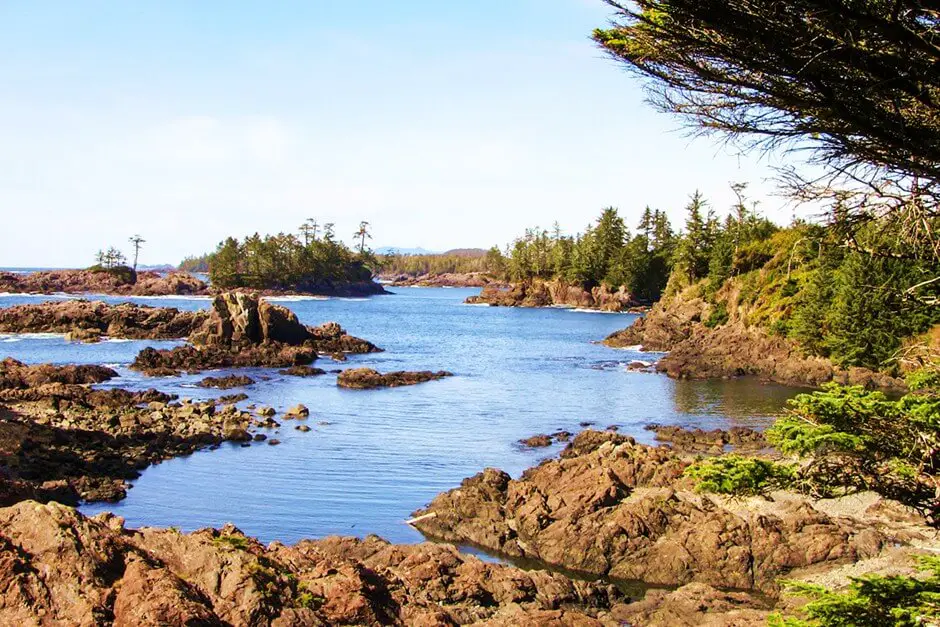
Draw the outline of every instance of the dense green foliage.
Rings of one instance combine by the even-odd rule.
[[[322,238],[316,239],[307,238],[306,243],[290,233],[262,237],[256,234],[244,238],[241,242],[231,237],[221,242],[208,259],[210,278],[214,286],[225,289],[229,288],[248,287],[259,289],[295,289],[301,291],[309,287],[327,283],[369,281],[372,276],[371,268],[376,262],[369,251],[354,253],[328,231]]]
[[[603,210],[597,221],[575,236],[565,236],[557,225],[551,232],[536,227],[528,230],[509,247],[503,263],[506,278],[520,283],[534,279],[558,279],[588,288],[603,284],[613,288],[624,286],[639,300],[651,302],[658,299],[664,288],[671,268],[676,239],[666,213],[646,208],[639,224],[637,234],[632,236],[616,208],[609,207]],[[497,264],[496,252],[491,251],[487,258],[493,266]]]
[[[937,479],[940,468],[940,397],[931,386],[931,376],[920,373],[914,376],[914,391],[894,401],[879,392],[830,384],[821,391],[799,395],[790,401],[792,411],[779,419],[767,433],[768,441],[783,453],[809,460],[800,472],[803,487],[818,495],[829,496],[857,489],[870,489],[918,508],[936,522],[940,513],[940,484]]]
[[[679,240],[676,264],[670,283],[670,296],[689,297],[678,293],[695,285],[694,295],[702,296],[713,305],[703,323],[712,328],[735,320],[793,340],[808,354],[828,357],[842,367],[860,366],[892,372],[898,371],[896,356],[907,338],[926,332],[940,322],[940,309],[933,302],[940,294],[940,283],[921,286],[914,294],[912,288],[940,272],[940,265],[929,258],[917,259],[904,257],[894,231],[883,223],[875,223],[855,234],[853,246],[846,245],[837,224],[822,226],[798,222],[781,230],[741,205],[722,223],[701,216],[695,202],[691,203],[685,232]]]
[[[498,248],[494,247],[498,260],[496,264],[490,262],[489,254],[450,253],[417,255],[392,253],[379,256],[379,262],[383,273],[390,275],[406,275],[414,277],[425,275],[437,275],[451,273],[466,273],[483,272],[498,276],[502,275],[504,271],[504,262]]]
[[[207,273],[209,270],[209,260],[211,256],[211,253],[207,253],[199,256],[189,256],[183,259],[179,265],[177,270],[193,273]]]
[[[801,610],[807,620],[790,617],[774,616],[769,623],[774,627],[914,627],[940,624],[940,557],[924,556],[919,559],[919,566],[925,575],[920,577],[864,575],[854,579],[846,592],[833,592],[821,586],[799,582],[785,582],[788,593],[813,599]]]
[[[685,475],[697,481],[696,489],[700,491],[738,496],[747,496],[762,495],[774,490],[787,487],[793,479],[794,471],[790,466],[765,460],[734,455],[726,455],[700,460],[685,469]]]
[[[859,386],[826,385],[822,390],[797,396],[789,401],[790,411],[778,419],[765,435],[770,445],[795,461],[778,463],[735,455],[727,455],[698,461],[686,470],[686,475],[698,481],[697,488],[702,491],[743,496],[762,494],[772,489],[788,487],[820,497],[833,497],[861,490],[872,490],[918,509],[935,525],[940,521],[940,366],[935,363],[910,375],[911,392],[895,400],[880,392],[866,390]]]

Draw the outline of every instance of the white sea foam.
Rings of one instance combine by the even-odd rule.
[[[66,335],[62,333],[13,333],[9,334],[0,334],[0,340],[9,342],[9,341],[32,340],[59,339],[63,339]]]
[[[263,299],[272,302],[288,302],[311,301],[325,301],[331,298],[327,296],[313,295],[284,295],[280,296],[264,296]]]
[[[357,297],[342,297],[338,299],[343,301],[358,302],[362,302],[371,300],[369,298]]]
[[[609,347],[615,350],[620,350],[637,352],[642,351],[644,345],[640,344],[632,345],[620,347]]]
[[[212,299],[212,296],[206,295],[143,295],[139,296],[135,295],[120,295],[129,298],[147,300],[180,300],[203,301],[208,301]],[[107,295],[99,295],[102,296],[109,296]]]
[[[572,312],[583,313],[607,314],[611,314],[620,315],[628,312],[610,311],[605,311],[596,309],[582,308],[567,309]]]

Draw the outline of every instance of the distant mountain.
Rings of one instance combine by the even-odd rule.
[[[386,247],[381,247],[374,250],[375,254],[385,255],[393,253],[407,255],[433,255],[438,253],[420,247],[412,248],[385,246]]]
[[[447,256],[470,257],[468,258],[484,257],[487,253],[487,249],[475,248],[460,248],[456,249],[451,249],[441,254]]]

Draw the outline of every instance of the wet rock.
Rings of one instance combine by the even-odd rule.
[[[540,434],[519,440],[519,443],[526,447],[535,448],[551,446],[552,442],[551,436],[544,434]]]
[[[57,406],[61,399],[88,395],[91,391],[84,387],[89,384],[100,383],[118,376],[117,372],[107,367],[92,365],[83,365],[55,366],[50,364],[28,365],[11,358],[7,358],[0,362],[0,400],[12,401],[17,400],[28,400],[51,399],[53,406]]]
[[[198,387],[210,388],[216,388],[225,390],[238,387],[243,387],[254,384],[254,380],[247,376],[241,375],[228,375],[223,377],[206,377],[197,383]]]
[[[268,444],[272,446],[275,446],[280,444],[282,442],[278,439],[274,438],[268,440]]]
[[[427,509],[414,515],[436,514],[414,523],[426,535],[452,542],[468,542],[508,556],[529,558],[591,574],[664,585],[699,582],[721,587],[775,592],[778,579],[794,569],[827,565],[875,556],[889,540],[884,531],[866,520],[833,516],[815,508],[809,499],[794,495],[772,501],[755,500],[745,505],[725,497],[697,494],[682,473],[687,463],[667,449],[641,446],[631,438],[610,432],[585,431],[570,443],[560,459],[548,461],[525,472],[518,481],[492,468],[464,481],[458,489],[438,496]]]
[[[267,436],[263,434],[258,433],[253,436],[253,440],[257,442],[261,442],[267,440]]]
[[[561,575],[488,563],[457,552],[454,547],[429,544],[393,545],[373,536],[364,539],[332,537],[285,546],[276,542],[266,547],[231,526],[183,534],[177,531],[147,528],[136,531],[124,529],[122,520],[107,513],[89,519],[73,509],[53,503],[45,505],[26,501],[0,511],[0,623],[12,625],[40,624],[191,625],[450,625],[471,623],[497,625],[618,625],[612,614],[624,599],[613,586],[572,580]]]
[[[307,418],[310,414],[309,410],[304,404],[299,404],[290,408],[285,412],[284,417],[287,419],[293,418],[298,419],[303,419]]]
[[[295,429],[301,432],[307,432],[311,431],[311,428],[306,425],[302,424],[296,426]]]
[[[243,393],[239,393],[235,394],[231,394],[220,396],[217,400],[221,403],[235,403],[243,401],[249,398],[247,394]]]
[[[276,415],[276,410],[272,407],[266,406],[262,406],[255,411],[260,416],[267,417],[271,417]]]
[[[426,371],[411,372],[407,371],[397,371],[384,374],[369,368],[358,368],[345,370],[337,376],[337,386],[354,389],[369,389],[383,387],[394,387],[412,385],[424,382],[441,379],[446,377],[453,376],[451,372],[441,371],[436,372]]]
[[[652,424],[645,426],[646,430],[654,431],[656,440],[668,444],[674,449],[678,451],[695,453],[700,452],[712,452],[719,453],[724,451],[728,448],[733,448],[737,451],[757,451],[769,447],[762,433],[746,427],[733,427],[727,430],[714,429],[708,432],[698,428],[688,429],[672,425],[664,425]]]
[[[292,376],[303,377],[319,376],[327,373],[325,370],[319,368],[308,366],[294,366],[286,369],[278,370],[279,374]]]

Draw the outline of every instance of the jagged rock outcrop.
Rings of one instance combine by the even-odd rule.
[[[558,280],[546,281],[534,280],[510,285],[508,289],[493,285],[485,287],[479,295],[470,297],[465,301],[469,304],[488,304],[492,306],[542,307],[561,306],[595,309],[606,311],[624,311],[638,304],[624,287],[614,290],[605,285],[587,289]]]
[[[773,502],[756,498],[744,501],[696,493],[682,473],[688,462],[665,448],[652,448],[637,444],[631,438],[608,432],[587,431],[577,436],[559,458],[542,463],[517,479],[492,468],[464,481],[459,488],[438,496],[427,509],[415,513],[415,526],[430,537],[456,542],[468,542],[511,557],[523,557],[591,574],[664,585],[682,585],[695,582],[723,588],[776,592],[779,578],[798,568],[831,566],[874,556],[884,547],[911,539],[872,518],[829,514],[804,497],[786,493],[775,494]]]
[[[118,271],[96,270],[62,270],[42,271],[24,274],[4,272],[0,272],[0,291],[19,293],[40,293],[44,294],[59,293],[81,294],[86,293],[152,296],[157,295],[199,295],[209,293],[207,284],[191,274],[183,272],[174,272],[164,275],[156,272],[144,271],[134,273],[129,267]]]
[[[287,368],[307,365],[314,361],[318,354],[380,352],[379,348],[370,342],[347,334],[338,323],[332,322],[316,327],[304,326],[290,310],[245,292],[228,292],[215,297],[211,312],[189,337],[190,345],[161,350],[147,348],[140,352],[131,367],[147,374],[160,376],[176,374],[181,371],[197,371],[214,368],[245,367],[266,367]]]
[[[451,372],[441,371],[436,372],[428,371],[419,371],[415,372],[405,371],[396,371],[383,374],[373,369],[367,368],[346,369],[337,376],[337,386],[354,389],[370,389],[384,387],[395,387],[412,385],[453,376]]]
[[[178,339],[187,337],[204,323],[209,314],[202,311],[193,312],[183,311],[174,308],[152,307],[127,303],[112,305],[99,301],[75,300],[66,300],[41,303],[20,305],[0,309],[0,333],[68,333],[71,339],[86,341],[101,336],[135,339]]]
[[[619,606],[622,596],[613,586],[577,581],[543,571],[525,571],[460,554],[453,547],[429,544],[392,545],[372,535],[364,540],[333,537],[290,546],[274,543],[266,547],[232,527],[202,530],[189,534],[157,529],[127,530],[120,518],[107,514],[89,518],[66,506],[25,501],[0,512],[0,624],[225,625],[319,626],[344,624],[371,625],[618,625],[610,610]]]

